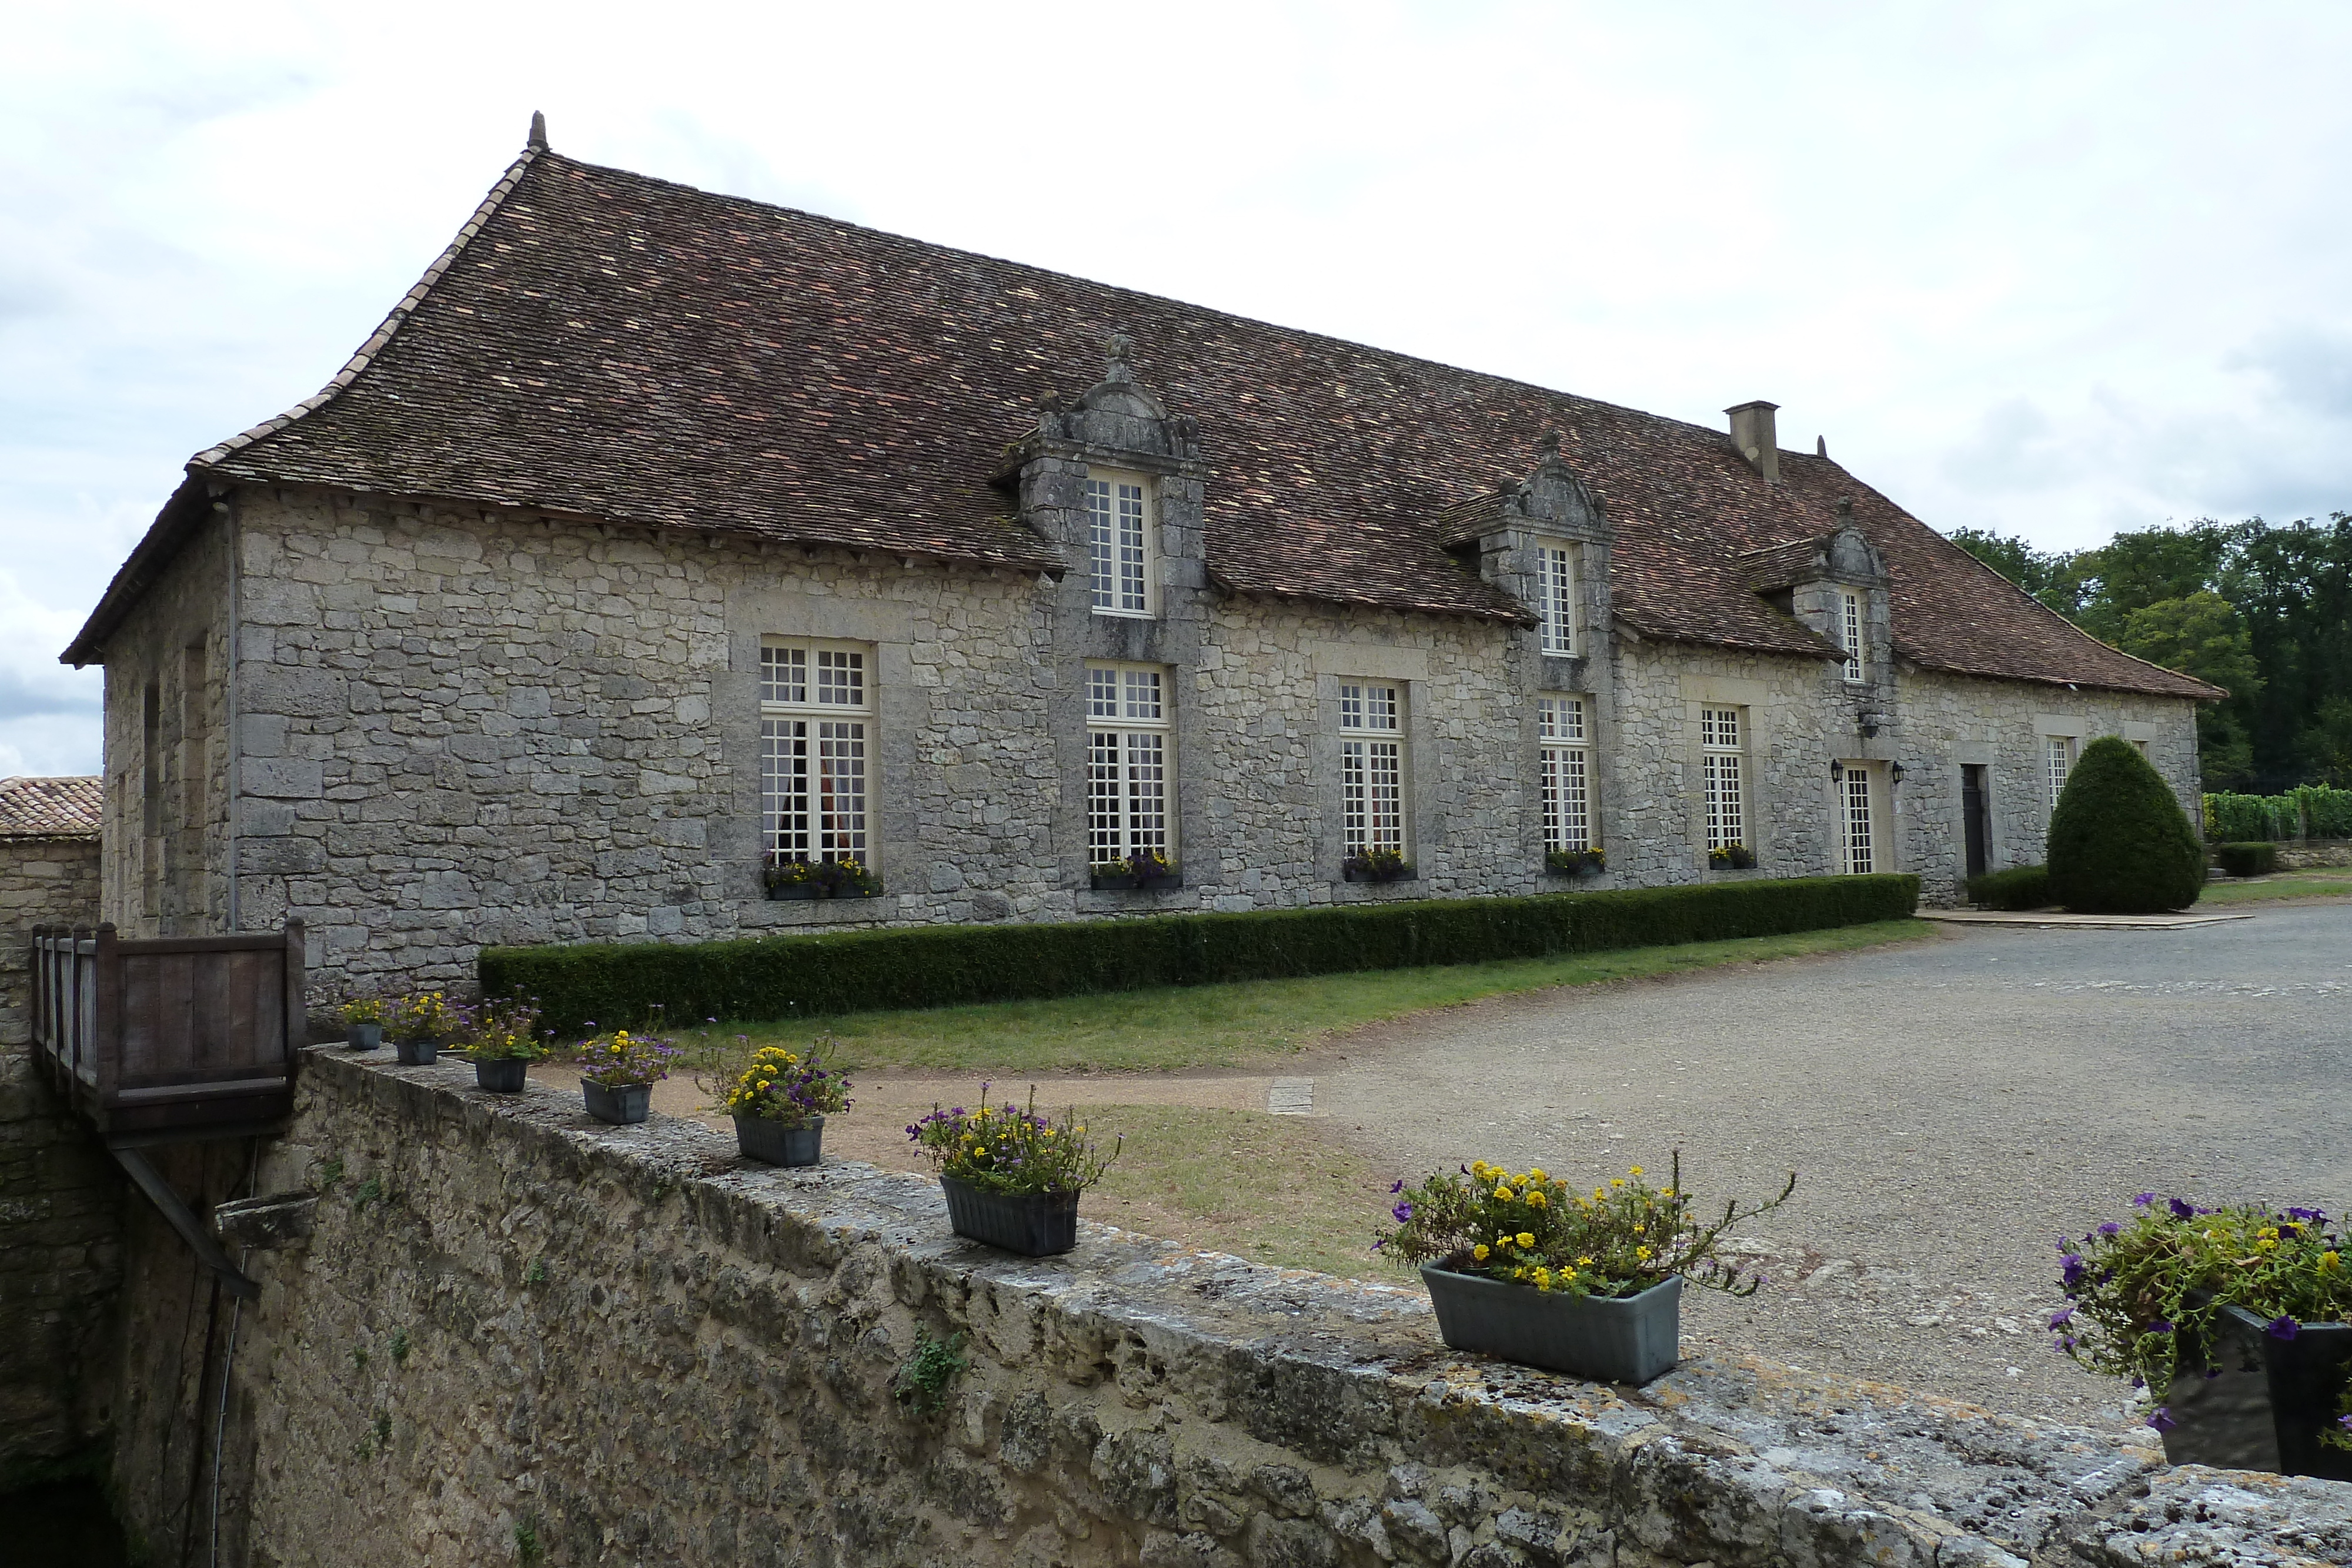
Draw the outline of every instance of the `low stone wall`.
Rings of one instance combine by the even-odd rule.
[[[120,1267],[119,1204],[122,1183],[96,1138],[58,1103],[33,1062],[29,1040],[29,943],[33,925],[93,923],[100,904],[100,842],[94,834],[53,836],[0,835],[0,1493],[77,1460],[103,1435],[111,1314]]]
[[[260,1564],[1112,1564],[1187,1568],[1371,1565],[1933,1564],[2322,1562],[2352,1553],[2352,1487],[2161,1469],[2143,1447],[1754,1363],[1696,1363],[1637,1393],[1578,1383],[1444,1351],[1418,1290],[1347,1284],[1089,1225],[1076,1254],[1025,1261],[952,1239],[935,1183],[843,1163],[800,1174],[747,1166],[709,1129],[664,1118],[635,1129],[600,1128],[565,1094],[483,1095],[462,1063],[406,1070],[325,1051],[308,1058],[294,1125],[261,1159],[260,1187],[320,1189],[308,1244],[250,1257],[264,1294],[243,1313],[229,1383],[222,1562]],[[971,1364],[929,1415],[893,1396],[921,1335],[957,1340]],[[201,1443],[191,1485],[123,1488],[152,1550],[208,1521],[173,1500],[203,1496]],[[182,1291],[133,1301],[132,1345],[149,1318],[193,1348]],[[202,1375],[193,1380],[207,1437],[215,1417]]]
[[[2312,840],[2300,842],[2283,842],[2278,845],[2278,862],[2281,869],[2308,869],[2317,867],[2352,867],[2352,841]]]

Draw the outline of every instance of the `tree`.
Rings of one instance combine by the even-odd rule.
[[[2126,612],[2113,642],[2121,651],[2226,688],[2231,695],[2229,702],[2200,704],[2197,715],[2200,771],[2206,789],[2234,790],[2252,782],[2252,753],[2246,717],[2263,684],[2243,617],[2221,596],[2201,588],[2183,597],[2165,600]]]
[[[2046,855],[2051,895],[2070,911],[2099,914],[2146,914],[2185,908],[2196,902],[2207,879],[2203,843],[2168,785],[2135,747],[2111,735],[2086,746],[2063,787],[2050,822]]]
[[[1953,530],[1948,537],[1956,544],[2062,615],[2075,620],[2081,612],[2081,582],[2074,566],[2078,557],[2071,552],[2042,552],[2021,536],[2002,536],[1988,530],[1963,528]]]

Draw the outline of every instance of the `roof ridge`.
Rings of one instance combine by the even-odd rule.
[[[327,404],[360,377],[510,195],[526,172],[547,150],[534,124],[534,139],[513,162],[419,280],[394,304],[382,323],[319,392],[290,408],[193,455],[185,465],[190,470],[213,465],[232,454],[280,431]]]

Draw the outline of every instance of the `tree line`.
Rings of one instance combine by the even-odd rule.
[[[2098,549],[2042,552],[2022,538],[1964,528],[1950,534],[1955,542],[2087,632],[2126,653],[2227,689],[2228,701],[2200,706],[2198,721],[2204,789],[2273,795],[2305,783],[2352,787],[2352,513],[2337,512],[2326,524],[2310,518],[2277,526],[2254,518],[2231,525],[2204,518],[2186,526],[2120,532]]]

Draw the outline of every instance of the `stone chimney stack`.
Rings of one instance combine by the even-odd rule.
[[[1777,404],[1757,400],[1725,410],[1730,419],[1730,431],[1733,445],[1770,483],[1778,484],[1779,476],[1776,417]]]

